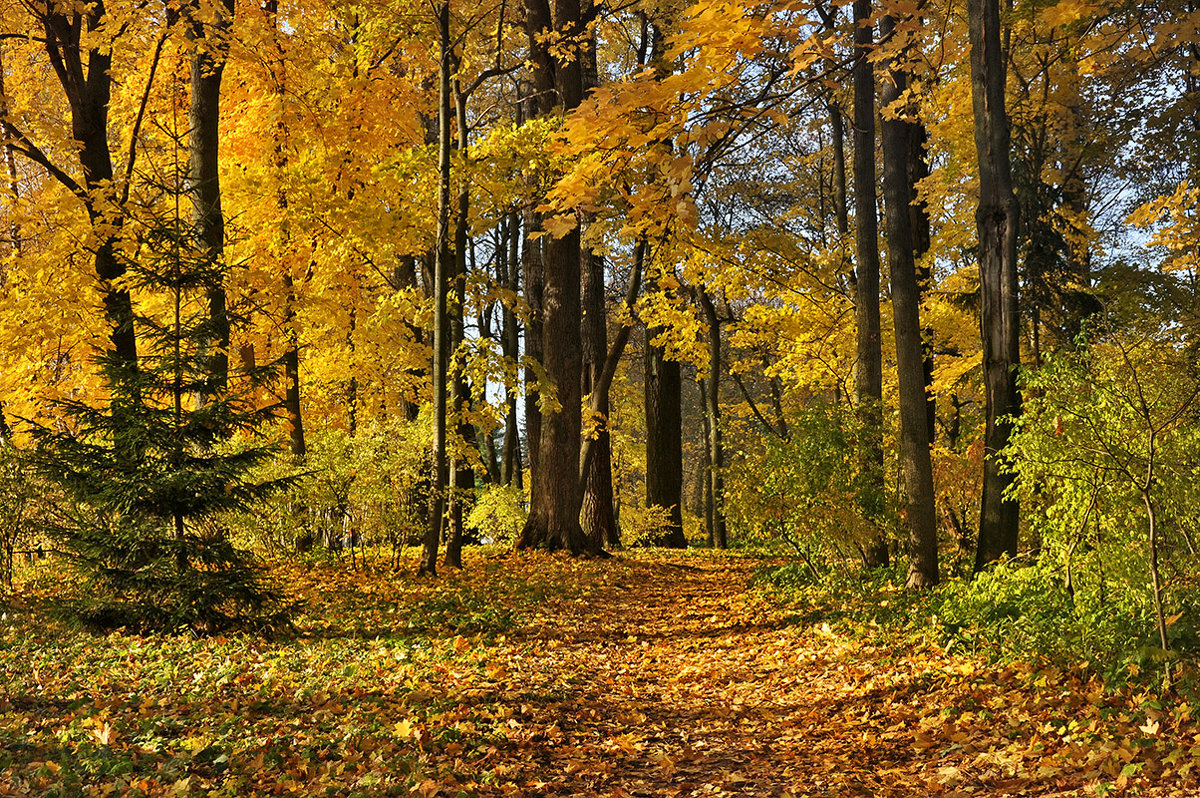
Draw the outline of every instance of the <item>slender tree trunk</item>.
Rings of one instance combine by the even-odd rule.
[[[908,123],[902,118],[885,116],[882,125],[883,172],[899,388],[901,447],[909,538],[910,558],[907,583],[910,588],[927,589],[938,583],[937,525],[929,441],[923,345],[919,314],[920,294],[916,271],[911,213],[913,193],[908,167],[909,153]],[[881,93],[881,104],[897,113],[907,85],[907,74],[890,60]],[[885,14],[880,18],[880,34],[885,39],[891,38],[896,28],[893,16]]]
[[[722,369],[720,321],[711,298],[702,287],[698,292],[699,301],[708,323],[709,371],[704,398],[707,440],[708,483],[707,492],[711,501],[705,512],[710,518],[712,544],[721,549],[727,548],[727,523],[724,508],[724,453],[720,420],[720,378]]]
[[[501,472],[501,482],[506,485],[515,485],[519,488],[523,487],[520,436],[518,425],[517,391],[515,385],[505,385],[506,413]],[[519,249],[521,231],[519,214],[514,210],[508,215],[506,272],[503,277],[505,287],[515,295],[520,284]],[[502,315],[502,350],[505,358],[516,362],[519,356],[519,329],[516,313],[510,304],[504,303]]]
[[[543,414],[540,442],[534,467],[531,512],[517,544],[518,548],[566,549],[574,554],[597,550],[584,533],[579,520],[582,496],[580,482],[582,342],[579,327],[581,312],[580,232],[577,226],[562,237],[545,239],[543,269],[543,354],[545,375],[555,388],[558,407],[554,413]],[[578,53],[546,52],[548,33],[553,30],[570,42],[581,34],[580,0],[557,0],[552,21],[547,0],[527,0],[526,16],[534,53],[535,75],[545,75],[546,70],[535,65],[552,66],[553,84],[547,82],[535,88],[555,91],[559,109],[565,113],[579,106],[583,96],[582,70]]]
[[[421,290],[421,287],[417,272],[417,259],[413,257],[402,257],[395,266],[395,284],[398,290],[407,289],[415,292]],[[419,404],[413,399],[416,392],[411,386],[405,386],[405,392],[400,395],[401,416],[410,423],[417,420],[419,413]],[[425,339],[425,334],[421,327],[406,320],[405,324],[414,344],[421,345]],[[423,382],[425,370],[417,366],[405,370],[413,382]]]
[[[1020,399],[1016,379],[1019,360],[1019,320],[1017,257],[1018,209],[1011,176],[1010,126],[1005,107],[1005,65],[1001,45],[1000,0],[969,0],[968,11],[975,137],[980,173],[979,204],[976,213],[981,300],[981,329],[986,407],[985,455],[979,536],[975,569],[979,571],[994,560],[1017,555],[1019,512],[1018,502],[1005,494],[1014,476],[1005,472],[999,454],[1007,446],[1012,428],[1011,419],[1020,413]]]
[[[697,378],[697,384],[702,411],[702,420],[704,441],[702,467],[702,509],[705,525],[708,548],[716,548],[716,538],[714,518],[714,506],[711,475],[713,467],[711,444],[711,425],[708,406],[708,396],[707,381],[703,378]]]
[[[444,563],[449,567],[461,569],[464,528],[464,512],[475,487],[475,472],[466,455],[466,447],[475,445],[476,432],[468,417],[471,399],[469,382],[460,362],[453,367],[452,390],[452,402],[457,423],[457,437],[453,461],[454,489],[450,497],[449,525]],[[467,276],[468,228],[470,202],[469,183],[462,177],[459,186],[454,240],[454,307],[450,315],[451,352],[458,352],[464,341],[465,285]],[[466,107],[467,98],[462,92],[456,78],[453,85],[457,133],[456,149],[465,162],[469,155],[469,146]]]
[[[879,294],[880,279],[875,158],[875,86],[873,66],[868,59],[874,48],[871,0],[854,0],[854,12],[856,59],[853,70],[854,96],[854,155],[853,164],[856,216],[855,220],[857,260],[854,280],[857,362],[855,373],[856,412],[862,433],[859,461],[860,478],[859,493],[861,508],[875,529],[884,516],[884,485],[881,328]],[[877,529],[864,548],[864,562],[869,567],[884,567],[890,562],[887,541],[881,529]]]
[[[17,211],[17,206],[20,200],[20,187],[13,143],[6,139],[3,146],[5,164],[9,227],[10,251],[12,255],[20,255],[22,234]],[[5,85],[4,47],[0,44],[0,120],[7,119],[8,113]],[[8,273],[1,273],[0,278],[0,286],[7,284]],[[5,425],[5,436],[7,440],[7,425]]]
[[[189,9],[188,36],[193,48],[190,60],[189,149],[189,184],[197,243],[209,260],[217,264],[223,256],[225,236],[219,175],[219,143],[220,98],[227,46],[226,40],[234,10],[233,0],[224,0],[213,5],[214,15],[209,22],[199,18],[199,11],[194,5]],[[219,280],[208,286],[207,295],[211,339],[203,343],[212,349],[208,361],[210,395],[222,394],[228,385],[230,328],[224,284]],[[206,400],[202,393],[196,397],[199,404]]]
[[[432,449],[433,484],[430,499],[429,523],[424,538],[419,574],[435,576],[441,532],[444,524],[449,473],[447,437],[447,413],[449,350],[450,336],[448,310],[450,273],[452,269],[450,231],[451,175],[451,76],[450,13],[448,0],[444,0],[436,7],[439,45],[438,184],[437,213],[438,222],[434,275],[433,387],[434,429]]]
[[[592,399],[591,406],[596,408],[593,418],[598,427],[590,436],[590,445],[594,450],[585,478],[583,505],[583,526],[596,546],[610,545],[619,540],[613,509],[613,500],[610,439],[608,425],[609,403],[607,390]],[[583,318],[584,382],[582,389],[586,396],[600,388],[608,351],[604,282],[604,258],[595,252],[584,252]]]
[[[303,459],[307,452],[303,422],[300,385],[299,352],[299,338],[296,315],[297,298],[290,260],[283,257],[281,264],[283,270],[281,280],[284,290],[284,315],[282,325],[285,337],[285,350],[281,359],[284,371],[284,412],[289,428],[290,450],[295,459]],[[275,44],[275,55],[278,72],[274,93],[280,115],[274,129],[274,164],[279,180],[276,196],[278,210],[285,218],[289,211],[289,200],[283,185],[283,175],[289,163],[286,147],[287,129],[283,115],[286,57],[278,37],[278,0],[267,0],[263,7]],[[281,253],[291,250],[291,243],[288,239],[287,225],[281,225]]]
[[[1159,550],[1157,534],[1157,512],[1152,500],[1151,491],[1152,479],[1148,478],[1141,491],[1141,495],[1147,514],[1149,535],[1148,539],[1150,551],[1150,572],[1156,629],[1158,633],[1162,650],[1169,651],[1169,641],[1162,598],[1161,577],[1158,558]],[[1153,475],[1153,465],[1147,467],[1148,475]]]

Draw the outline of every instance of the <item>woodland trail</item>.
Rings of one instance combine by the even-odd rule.
[[[819,620],[789,618],[747,587],[757,561],[706,558],[624,559],[587,569],[596,580],[590,595],[551,608],[532,626],[507,641],[507,684],[521,690],[507,746],[499,746],[491,755],[509,762],[526,794],[630,796],[969,796],[1093,794],[1098,781],[1118,789],[1129,786],[1127,777],[1113,781],[1126,758],[1119,741],[1097,746],[1077,743],[1058,728],[1067,718],[1084,717],[1103,702],[1079,683],[1031,685],[1030,670],[997,670],[927,651],[902,651],[840,636]],[[1137,795],[1189,795],[1181,786],[1142,780]]]

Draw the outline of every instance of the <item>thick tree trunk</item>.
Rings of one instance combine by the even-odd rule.
[[[856,59],[853,70],[854,96],[854,148],[853,169],[856,216],[855,220],[857,257],[854,284],[857,362],[855,373],[856,412],[862,432],[859,460],[860,479],[859,496],[861,509],[874,529],[882,519],[885,499],[882,418],[882,363],[879,291],[880,283],[875,157],[875,86],[873,66],[868,59],[874,47],[871,0],[854,0]],[[884,567],[889,561],[887,539],[880,528],[864,546],[864,562],[869,567]]]
[[[213,6],[214,16],[209,22],[199,18],[199,11],[193,6],[189,11],[188,37],[194,46],[190,61],[189,148],[189,190],[193,207],[193,218],[197,245],[214,264],[224,256],[225,231],[219,175],[219,142],[220,95],[225,64],[226,40],[234,9],[233,0],[224,0]],[[230,329],[225,288],[222,281],[207,288],[210,331],[205,345],[212,349],[208,361],[210,395],[223,393],[228,384]],[[202,393],[196,400],[201,403],[206,399]]]
[[[82,185],[76,185],[61,171],[51,170],[58,179],[71,182],[70,188],[84,199],[90,222],[99,236],[94,256],[94,269],[102,291],[106,319],[110,327],[111,353],[123,370],[132,377],[138,370],[137,351],[130,292],[118,283],[127,270],[116,254],[114,241],[123,224],[108,135],[108,114],[112,85],[112,52],[108,48],[83,49],[82,31],[95,31],[106,23],[105,7],[100,3],[93,3],[70,14],[60,9],[60,4],[44,4],[45,10],[36,11],[43,25],[44,47],[70,107],[72,136],[79,146],[77,152],[82,174]],[[50,169],[44,154],[29,146],[18,147],[22,153]],[[6,119],[4,126],[11,135],[15,130]]]
[[[986,407],[985,457],[979,535],[975,567],[977,571],[996,560],[1017,555],[1019,512],[1018,503],[1005,494],[1014,476],[1004,472],[999,453],[1007,446],[1012,428],[1010,419],[1020,413],[1020,398],[1016,380],[1019,357],[1019,319],[1017,257],[1018,209],[1011,176],[1010,128],[1005,106],[1005,65],[1001,45],[999,0],[968,0],[975,139],[980,173],[980,198],[976,213],[981,300],[981,329]]]
[[[432,486],[428,524],[424,538],[422,555],[418,573],[435,576],[441,532],[444,525],[449,474],[447,431],[448,370],[450,336],[448,310],[449,278],[452,269],[450,231],[451,175],[451,78],[450,13],[448,0],[442,0],[437,9],[440,63],[439,70],[437,241],[434,268],[434,319],[432,375],[433,379],[434,430],[432,446]]]
[[[928,133],[923,122],[915,117],[906,123],[908,139],[908,153],[907,174],[912,196],[909,215],[918,287],[922,304],[933,287],[933,277],[931,265],[926,257],[931,245],[931,224],[926,203],[918,197],[917,183],[930,175],[927,154]],[[929,325],[922,327],[923,369],[927,406],[927,428],[931,447],[936,441],[936,398],[932,390],[935,363],[934,342],[935,331]]]
[[[646,498],[648,507],[660,507],[669,510],[669,526],[657,543],[664,546],[684,548],[687,544],[683,531],[681,510],[682,474],[681,370],[678,362],[667,358],[663,349],[652,344],[653,337],[661,331],[652,327],[647,332],[644,381],[646,436]]]
[[[709,367],[709,376],[705,383],[704,407],[708,472],[707,494],[710,500],[706,510],[712,545],[720,549],[727,549],[727,524],[724,509],[724,453],[720,420],[720,379],[722,367],[720,320],[711,297],[701,288],[698,292],[699,301],[708,323]]]
[[[564,549],[576,554],[597,549],[584,533],[579,520],[582,495],[579,476],[580,463],[582,346],[579,325],[581,301],[580,235],[578,227],[558,238],[549,237],[544,243],[543,278],[543,359],[545,375],[556,389],[557,411],[543,414],[540,441],[534,466],[531,512],[517,544],[518,548]],[[581,104],[583,87],[579,53],[544,53],[550,29],[571,40],[581,34],[580,0],[557,0],[552,21],[547,0],[527,0],[527,18],[535,65],[551,66],[554,80],[534,87],[545,93],[552,89],[557,94],[559,110],[566,113]],[[535,74],[545,79],[545,69],[535,66]]]
[[[910,588],[927,589],[938,583],[937,525],[929,441],[923,345],[919,314],[920,292],[916,271],[911,213],[913,193],[909,170],[909,125],[903,119],[885,116],[882,125],[883,174],[899,387],[901,447],[910,553],[907,583]],[[883,80],[881,104],[896,113],[907,84],[906,72],[891,63]],[[886,39],[894,35],[895,21],[889,14],[880,19],[880,35]]]
[[[582,390],[586,397],[599,388],[599,395],[592,398],[591,406],[595,408],[594,419],[600,424],[589,442],[594,451],[585,474],[582,514],[584,528],[596,547],[619,547],[620,539],[613,507],[611,444],[608,422],[610,407],[607,386],[601,386],[608,352],[607,311],[605,300],[605,262],[603,256],[591,250],[583,252],[583,321],[582,328],[584,361]],[[599,85],[595,36],[589,35],[582,55],[584,93],[589,93]],[[580,0],[583,13],[590,13],[593,8],[592,0]]]

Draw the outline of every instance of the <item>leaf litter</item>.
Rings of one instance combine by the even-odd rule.
[[[635,553],[600,562],[545,555],[473,553],[466,570],[431,583],[374,566],[353,570],[331,563],[277,565],[278,575],[309,607],[291,638],[93,635],[71,629],[39,613],[36,593],[10,611],[0,631],[0,795],[430,796],[939,796],[1198,795],[1199,732],[1191,703],[1130,689],[1109,690],[1085,673],[1019,663],[998,665],[944,652],[931,641],[885,639],[813,618],[802,623],[749,585],[757,559],[705,554]]]

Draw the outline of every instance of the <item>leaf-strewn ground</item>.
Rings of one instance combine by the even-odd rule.
[[[941,653],[933,643],[896,641],[781,607],[749,586],[756,559],[645,554],[592,562],[529,554],[497,559],[478,553],[465,571],[431,584],[382,569],[353,570],[346,564],[290,565],[278,571],[292,590],[310,601],[296,637],[287,639],[97,636],[70,630],[23,606],[10,607],[0,630],[0,795],[295,795],[912,796],[1123,794],[1194,796],[1200,739],[1189,703],[1109,691],[1077,674],[1020,666],[997,667]]]

